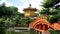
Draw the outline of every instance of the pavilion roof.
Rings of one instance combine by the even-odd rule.
[[[36,11],[38,10],[36,8],[32,8],[30,3],[28,8],[24,8],[23,11],[31,10]]]

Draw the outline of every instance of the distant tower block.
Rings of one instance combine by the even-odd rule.
[[[24,16],[28,16],[32,17],[36,16],[35,12],[38,10],[36,8],[32,8],[30,3],[28,8],[24,8],[23,10],[24,12]]]

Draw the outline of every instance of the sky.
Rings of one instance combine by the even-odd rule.
[[[17,7],[19,12],[23,13],[24,12],[23,9],[29,7],[29,4],[33,5],[30,7],[35,8],[37,8],[39,11],[41,8],[40,4],[41,6],[41,2],[43,2],[43,0],[0,0],[0,4],[3,4],[1,3],[5,2],[6,6],[13,6]]]

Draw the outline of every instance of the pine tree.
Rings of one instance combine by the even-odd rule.
[[[57,22],[60,18],[60,4],[59,6],[60,0],[45,0],[43,1],[41,6],[43,7],[42,10],[39,11],[40,14],[47,15],[46,18],[50,23],[52,23]]]

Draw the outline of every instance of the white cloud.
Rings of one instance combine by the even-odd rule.
[[[39,8],[41,8],[40,4],[41,5],[40,1],[41,2],[44,0],[16,0],[22,2],[24,4],[21,6],[17,6],[19,10],[18,11],[22,13],[23,13],[23,9],[29,7],[29,4],[31,4],[33,8],[41,9]],[[6,3],[6,6],[13,6],[15,5],[7,0],[3,0],[1,1]],[[21,3],[20,2],[20,4],[21,4]]]
[[[1,4],[7,0],[0,0],[0,4]]]
[[[1,0],[1,2],[5,2],[7,0]]]
[[[12,3],[7,1],[8,0],[1,0],[0,3],[1,5],[3,2],[7,5],[5,6],[13,6],[13,4]]]
[[[12,6],[14,5],[10,2],[5,2],[6,4],[6,6]]]
[[[22,12],[23,12],[23,9],[29,7],[29,4],[31,4],[33,8],[37,8],[38,10],[41,9],[41,5],[40,7],[42,1],[44,0],[22,0],[24,4],[22,7],[19,7],[19,11]]]
[[[18,11],[22,13],[23,13],[23,7],[18,6]]]

